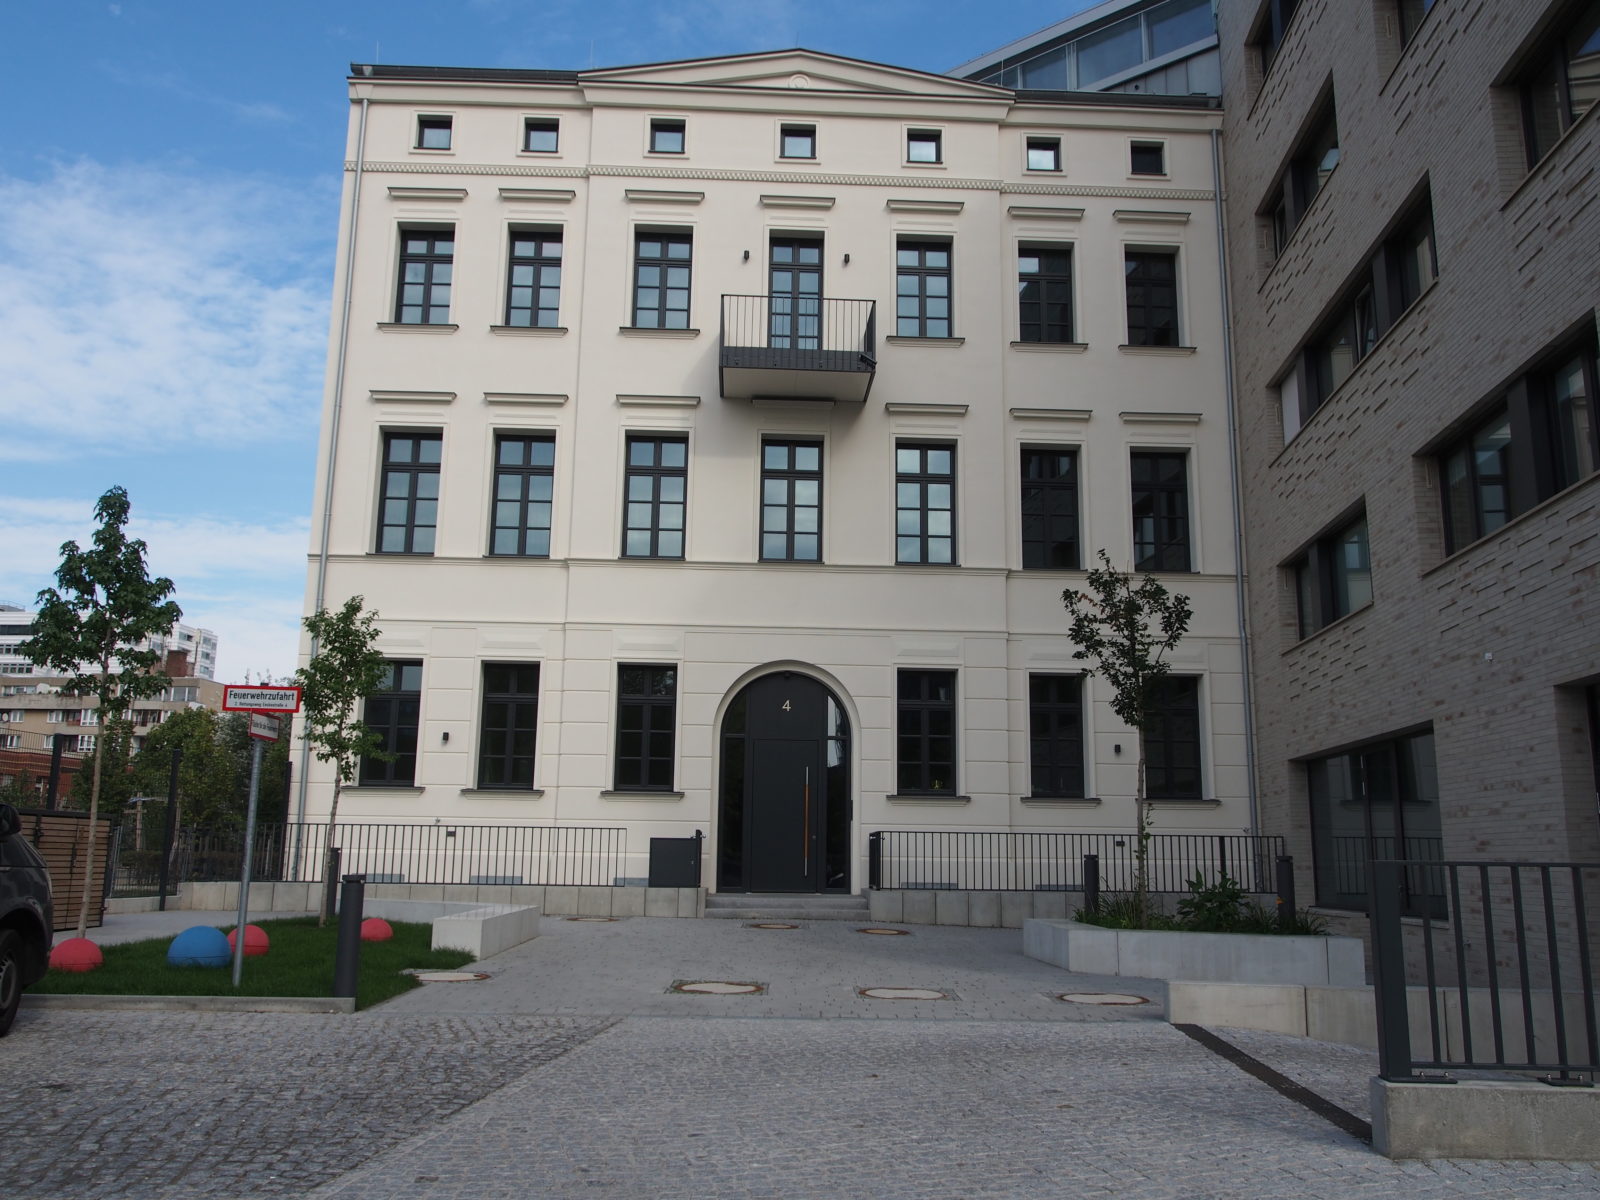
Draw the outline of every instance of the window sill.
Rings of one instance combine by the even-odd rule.
[[[948,170],[948,165],[942,162],[918,162],[906,161],[902,163],[905,168],[923,170]]]
[[[1510,519],[1499,528],[1452,551],[1438,563],[1422,572],[1419,577],[1424,579],[1455,564],[1456,560],[1468,555],[1481,546],[1499,539],[1509,531],[1569,497],[1577,490],[1600,484],[1600,472],[1596,472],[1548,497]]]
[[[1193,808],[1220,808],[1223,803],[1220,799],[1194,798],[1147,798],[1145,803],[1152,807]]]
[[[422,787],[412,785],[366,784],[346,785],[340,789],[341,794],[351,792],[378,793],[391,793],[420,795],[426,790]]]
[[[1019,803],[1029,807],[1075,809],[1099,807],[1104,802],[1098,797],[1076,797],[1024,796],[1019,798]]]
[[[965,337],[931,337],[891,335],[885,337],[885,343],[892,345],[921,346],[937,348],[954,348],[964,345]]]
[[[373,551],[368,553],[368,557],[385,559],[396,558],[425,559],[431,559],[436,556],[431,552],[423,552],[413,551],[409,552],[399,551]]]
[[[599,794],[600,799],[610,801],[635,802],[657,802],[682,800],[686,794],[680,791],[640,790],[602,790]]]
[[[687,329],[676,329],[630,326],[623,326],[619,328],[619,334],[631,337],[659,338],[668,339],[692,339],[698,337],[701,331],[697,328]]]
[[[1575,136],[1590,123],[1597,119],[1595,113],[1600,105],[1591,105],[1587,111],[1568,127],[1544,155],[1527,169],[1527,173],[1510,195],[1500,206],[1500,211],[1504,212],[1515,203],[1526,188],[1544,175],[1565,147],[1574,140]],[[1525,154],[1526,144],[1524,140],[1523,147]]]
[[[1302,646],[1317,639],[1327,632],[1338,628],[1371,609],[1375,605],[1372,600],[1327,623],[1299,639],[1284,650],[1285,654],[1290,653]]]
[[[540,562],[547,562],[552,557],[548,554],[540,555],[530,554],[486,553],[481,557],[487,561],[507,560],[525,562],[531,561]]]
[[[558,337],[565,336],[568,332],[567,327],[539,327],[525,326],[491,325],[489,329],[491,333],[498,335],[547,337]]]
[[[1164,346],[1125,344],[1118,345],[1119,353],[1134,355],[1176,356],[1188,356],[1197,353],[1197,347],[1191,346]]]
[[[886,799],[889,804],[936,806],[964,806],[971,803],[971,796],[929,793],[910,793],[908,794],[887,794]]]
[[[541,788],[461,788],[458,793],[463,796],[476,797],[503,798],[530,798],[535,799],[542,798],[546,792]]]
[[[454,333],[460,327],[456,324],[450,323],[414,323],[380,322],[376,324],[379,331],[389,333],[428,333],[443,334]]]
[[[1028,352],[1067,353],[1084,353],[1087,349],[1089,344],[1078,342],[1047,342],[1013,341],[1009,343],[1010,349]]]

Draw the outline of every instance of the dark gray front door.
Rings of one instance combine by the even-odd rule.
[[[822,748],[819,740],[759,739],[753,740],[752,804],[750,814],[750,889],[757,892],[817,892],[819,805],[825,797],[821,774]]]

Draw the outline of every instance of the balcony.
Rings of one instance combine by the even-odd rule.
[[[724,398],[845,401],[862,402],[868,397],[876,370],[875,301],[799,295],[723,295],[720,360],[721,391]]]

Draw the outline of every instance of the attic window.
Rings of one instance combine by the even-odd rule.
[[[524,126],[524,150],[529,152],[544,153],[557,153],[559,143],[559,121],[551,119],[526,119]]]
[[[447,150],[451,149],[452,125],[452,118],[448,116],[426,116],[418,118],[418,126],[416,146],[419,149],[434,150]]]
[[[942,133],[937,130],[913,129],[907,131],[907,143],[906,158],[909,163],[937,164],[942,162]]]
[[[655,119],[650,122],[650,153],[682,154],[685,150],[686,123],[682,120]]]
[[[812,159],[816,157],[816,129],[814,125],[798,125],[784,124],[781,129],[781,147],[780,156],[784,158]]]

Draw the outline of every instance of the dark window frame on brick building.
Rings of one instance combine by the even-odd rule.
[[[1402,47],[1409,45],[1415,36],[1422,23],[1435,6],[1436,0],[1395,0],[1395,7],[1401,43]]]
[[[1600,52],[1600,0],[1575,0],[1567,4],[1550,31],[1525,59],[1513,78],[1520,102],[1527,167],[1535,167],[1596,102],[1592,79],[1574,80],[1574,63]],[[1586,93],[1581,84],[1587,84],[1587,104],[1582,103]]]
[[[1264,0],[1245,40],[1257,53],[1263,73],[1269,71],[1295,14],[1301,5],[1301,0]]]
[[[1339,162],[1340,150],[1336,108],[1331,93],[1319,105],[1316,114],[1296,143],[1278,178],[1275,188],[1258,212],[1270,224],[1275,257],[1282,254],[1295,230],[1303,219],[1313,201],[1330,179]]]
[[[1425,187],[1417,200],[1404,207],[1403,214],[1343,289],[1329,314],[1314,329],[1296,358],[1295,370],[1302,424],[1337,390],[1438,276],[1430,193]]]
[[[1470,427],[1444,444],[1435,453],[1440,481],[1446,553],[1453,553],[1499,529],[1524,512],[1600,471],[1600,383],[1595,334],[1590,324],[1580,336],[1562,342],[1498,393],[1487,411],[1480,409]]]
[[[1365,509],[1320,537],[1288,566],[1293,577],[1297,609],[1298,636],[1302,639],[1371,603],[1373,598],[1369,535]]]

